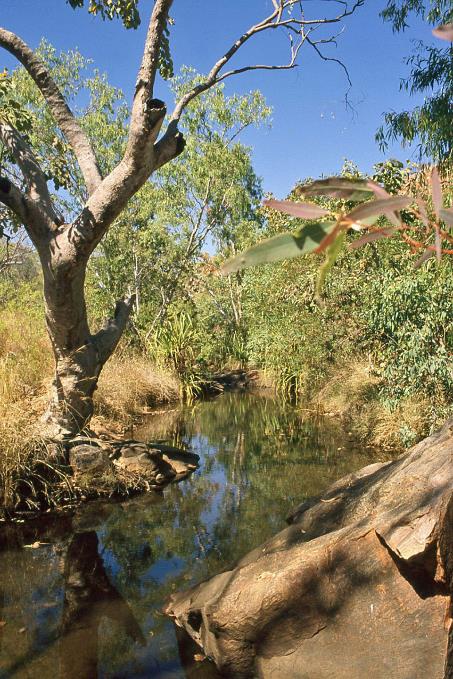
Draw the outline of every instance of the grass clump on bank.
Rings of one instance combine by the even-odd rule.
[[[177,379],[172,375],[156,368],[145,356],[138,354],[119,353],[111,358],[105,366],[101,375],[95,397],[96,414],[108,421],[112,421],[126,426],[130,424],[148,408],[164,403],[177,401],[179,397],[179,384]]]

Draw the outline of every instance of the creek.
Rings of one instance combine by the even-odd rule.
[[[200,455],[200,467],[190,478],[166,488],[162,494],[155,493],[119,502],[96,502],[59,515],[52,514],[21,524],[0,526],[0,678],[76,679],[115,678],[201,679],[217,677],[215,670],[160,611],[172,591],[184,589],[221,571],[285,526],[285,516],[301,501],[324,490],[330,484],[349,472],[377,460],[377,454],[355,447],[335,418],[320,418],[260,393],[232,393],[188,407],[170,408],[151,415],[132,433],[135,439],[185,445]]]

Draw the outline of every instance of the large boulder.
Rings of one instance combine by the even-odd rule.
[[[341,480],[322,495],[299,506],[288,519],[291,525],[243,558],[235,567],[188,591],[174,595],[166,610],[188,633],[226,676],[242,679],[253,677],[268,679],[358,679],[367,676],[374,679],[440,679],[453,677],[451,641],[446,663],[453,580],[453,421],[395,461],[370,466]]]

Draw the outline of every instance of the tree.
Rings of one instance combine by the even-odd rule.
[[[437,45],[433,46],[417,41],[413,52],[405,61],[410,68],[409,77],[401,81],[400,89],[409,91],[411,95],[420,93],[425,95],[424,103],[412,109],[399,112],[391,111],[384,114],[384,125],[380,127],[376,135],[376,139],[384,151],[390,140],[399,140],[405,145],[417,143],[419,160],[428,159],[438,163],[451,163],[453,159],[453,127],[451,123],[453,112],[453,47]],[[433,26],[440,24],[447,24],[453,21],[453,9],[449,0],[432,0],[428,3],[423,0],[388,0],[386,7],[381,14],[384,20],[391,22],[394,32],[401,32],[407,28],[410,15],[426,16],[427,22]]]
[[[183,153],[185,141],[178,127],[182,115],[192,100],[231,76],[253,70],[294,69],[301,46],[306,44],[326,59],[321,50],[326,43],[335,39],[312,31],[340,23],[363,5],[364,0],[355,0],[348,5],[334,3],[332,16],[308,19],[299,0],[273,0],[271,13],[244,32],[218,60],[204,79],[187,89],[177,101],[163,136],[158,137],[166,116],[165,103],[154,97],[156,75],[161,63],[162,47],[165,43],[172,0],[155,0],[151,16],[131,110],[128,138],[124,155],[112,171],[104,175],[101,162],[96,156],[89,135],[68,106],[59,88],[43,62],[19,36],[0,28],[0,45],[20,61],[39,89],[70,150],[74,154],[86,187],[87,198],[79,214],[73,218],[61,214],[51,197],[45,173],[39,163],[32,147],[7,116],[3,115],[0,124],[0,137],[21,176],[22,188],[15,177],[3,172],[0,179],[0,200],[24,226],[39,255],[43,271],[46,322],[54,353],[56,367],[52,398],[45,417],[47,435],[56,440],[72,437],[87,425],[93,412],[93,396],[102,367],[114,350],[126,325],[134,303],[133,295],[117,302],[114,315],[99,332],[91,334],[87,316],[84,288],[87,264],[91,254],[130,200],[154,172]],[[243,46],[256,36],[276,29],[284,31],[290,36],[290,60],[284,64],[256,64],[226,68]]]
[[[100,246],[100,256],[91,259],[90,276],[95,286],[94,298],[102,308],[132,283],[136,296],[136,305],[133,319],[134,327],[145,342],[165,319],[174,300],[191,300],[197,265],[208,238],[219,245],[242,230],[246,221],[248,229],[257,224],[256,212],[262,195],[260,182],[253,171],[249,149],[238,141],[245,128],[265,122],[270,113],[262,95],[256,91],[243,96],[226,96],[223,87],[219,86],[193,101],[186,111],[184,126],[188,139],[184,154],[159,170],[130,203]],[[176,94],[199,76],[184,68],[182,75],[171,82]]]

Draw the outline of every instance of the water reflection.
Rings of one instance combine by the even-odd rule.
[[[99,678],[155,677],[160,679],[209,678],[217,676],[209,662],[200,662],[199,654],[160,611],[170,593],[217,573],[284,526],[284,517],[299,501],[320,491],[342,475],[371,461],[368,455],[353,449],[344,434],[330,422],[305,421],[293,407],[251,394],[231,394],[212,401],[150,417],[133,435],[144,440],[165,440],[178,445],[185,442],[201,455],[201,467],[189,480],[167,488],[163,496],[151,495],[116,504],[94,504],[62,519],[51,519],[0,535],[9,546],[0,551],[0,621],[7,623],[0,626],[0,677]]]

